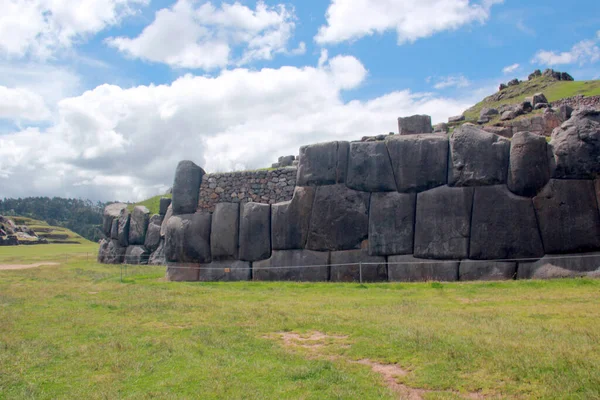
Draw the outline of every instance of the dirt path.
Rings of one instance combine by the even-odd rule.
[[[41,263],[27,264],[0,264],[0,270],[18,270],[34,268],[39,267],[44,265],[49,266],[59,265],[59,263],[55,262],[39,262]]]

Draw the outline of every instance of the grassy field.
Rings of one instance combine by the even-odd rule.
[[[109,399],[118,398],[283,399],[381,399],[398,397],[382,374],[363,364],[395,364],[404,371],[393,383],[424,399],[487,398],[512,398],[585,399],[600,398],[600,281],[581,279],[549,281],[523,281],[499,283],[354,284],[246,283],[172,283],[164,281],[162,267],[134,267],[121,283],[119,266],[100,265],[80,257],[60,265],[15,271],[0,271],[0,399]],[[50,244],[44,257],[55,261]],[[5,248],[1,248],[0,256],[6,260]]]

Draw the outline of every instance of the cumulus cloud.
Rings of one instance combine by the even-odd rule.
[[[600,41],[600,30],[594,39],[581,41],[577,43],[568,51],[560,52],[541,50],[536,53],[531,62],[550,66],[564,64],[577,64],[582,65],[595,63],[600,60],[600,48],[598,45]]]
[[[101,85],[78,96],[65,99],[59,103],[55,124],[48,129],[29,129],[0,136],[0,185],[3,196],[56,195],[108,200],[139,200],[159,193],[171,185],[176,164],[183,159],[191,159],[209,172],[266,167],[283,154],[297,154],[300,145],[331,140],[353,140],[368,134],[378,134],[397,130],[396,117],[415,114],[431,114],[434,121],[444,121],[448,116],[458,114],[471,105],[474,99],[448,99],[425,93],[413,93],[407,90],[396,91],[370,100],[343,100],[342,93],[363,83],[368,73],[359,60],[348,56],[338,56],[330,58],[323,57],[321,66],[267,68],[256,71],[245,69],[224,70],[216,77],[185,75],[167,85],[138,86],[126,89],[113,85]]]
[[[433,85],[435,89],[444,89],[453,87],[458,88],[462,88],[470,86],[470,82],[467,78],[462,75],[457,75],[453,76],[449,76],[437,78],[436,83]],[[429,77],[425,80],[428,84],[434,78]]]
[[[318,44],[332,44],[390,31],[396,31],[398,43],[413,42],[418,39],[428,37],[440,32],[448,30],[454,30],[471,23],[483,23],[489,18],[491,7],[495,4],[504,2],[501,0],[484,0],[480,2],[475,2],[468,0],[431,0],[427,1],[415,0],[332,0],[326,14],[327,24],[320,27],[315,39]]]
[[[504,74],[509,74],[519,69],[520,65],[521,64],[516,63],[508,66],[507,66],[502,70]]]
[[[12,58],[21,58],[29,55],[34,57],[43,58],[51,57],[57,50],[71,47],[73,43],[84,39],[88,36],[99,32],[109,26],[117,24],[122,18],[136,12],[139,6],[147,4],[149,0],[79,0],[75,2],[68,0],[3,0],[2,5],[2,11],[0,15],[0,54]]]
[[[4,86],[0,86],[0,119],[20,120],[21,119],[33,121],[41,121],[50,118],[50,112],[41,96],[33,92],[23,88],[9,88]]]
[[[282,5],[270,7],[260,0],[254,10],[239,3],[223,3],[217,8],[210,2],[199,5],[194,0],[178,0],[173,6],[157,11],[153,22],[149,25],[136,38],[120,37],[106,39],[109,45],[130,56],[154,62],[165,63],[173,67],[185,68],[216,69],[232,64],[240,66],[256,60],[270,60],[279,53],[303,54],[307,48],[303,42],[295,49],[289,51],[288,47],[295,25],[294,10]],[[233,52],[240,48],[242,53],[238,58]]]

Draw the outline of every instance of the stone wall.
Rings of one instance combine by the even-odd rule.
[[[176,172],[172,207],[162,216],[150,218],[143,242],[144,210],[106,213],[105,231],[111,226],[111,239],[102,243],[99,255],[100,262],[166,262],[168,280],[218,280],[366,281],[485,280],[541,278],[600,274],[600,130],[600,111],[578,110],[554,132],[550,143],[538,135],[520,132],[511,141],[468,123],[457,128],[450,137],[438,134],[392,135],[381,141],[321,143],[301,148],[296,187],[291,200],[272,204],[225,202],[217,203],[213,212],[181,210],[179,205],[198,200],[200,184],[189,186],[202,171],[201,167],[181,163]],[[158,239],[148,240],[151,230],[159,232]]]
[[[217,203],[227,202],[241,203],[252,202],[271,204],[291,200],[296,183],[297,167],[286,167],[267,170],[248,171],[238,172],[207,174],[203,176],[199,197],[198,209],[213,212]]]

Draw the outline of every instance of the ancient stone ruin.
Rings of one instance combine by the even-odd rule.
[[[578,276],[597,272],[600,262],[600,193],[600,111],[580,109],[554,131],[549,144],[544,137],[521,131],[510,140],[467,123],[457,128],[451,136],[432,132],[430,120],[420,116],[398,121],[402,135],[386,135],[382,140],[322,143],[301,147],[298,167],[291,166],[296,176],[293,189],[257,196],[249,191],[289,186],[288,178],[230,174],[233,178],[205,174],[204,170],[190,161],[182,161],[176,169],[171,199],[162,199],[159,215],[150,216],[146,207],[135,207],[131,213],[124,204],[109,205],[104,212],[104,231],[108,238],[102,241],[98,257],[99,262],[166,265],[166,278],[176,281],[290,280],[295,281],[373,281],[476,280]],[[231,194],[207,205],[204,191],[215,190],[228,182],[239,187],[230,189]],[[287,201],[276,199],[283,192]]]
[[[16,225],[12,219],[0,215],[0,246],[32,245],[37,244],[47,244],[48,242],[45,238],[39,237],[37,233],[25,225]]]

